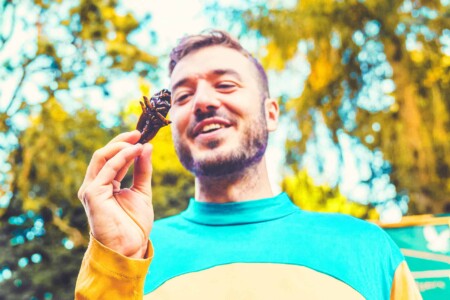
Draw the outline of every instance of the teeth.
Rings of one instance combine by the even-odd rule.
[[[222,128],[223,126],[219,124],[209,124],[203,127],[201,132],[203,133],[218,129]]]

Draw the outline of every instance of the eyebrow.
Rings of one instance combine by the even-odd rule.
[[[213,70],[208,72],[207,76],[216,75],[214,76],[230,75],[235,77],[240,81],[242,81],[241,75],[232,69],[215,69]],[[191,80],[189,77],[186,77],[178,81],[174,84],[172,88],[172,92],[174,91],[179,87],[184,85]]]
[[[175,83],[172,88],[172,92],[174,92],[177,88],[186,84],[189,80],[189,78],[186,78],[182,79]]]
[[[235,70],[231,69],[216,69],[211,72],[211,73],[215,75],[230,75],[235,77],[239,80],[241,81],[242,79],[240,75]]]

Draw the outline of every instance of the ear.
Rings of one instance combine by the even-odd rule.
[[[274,131],[277,129],[279,113],[279,109],[278,100],[274,98],[266,98],[265,101],[265,114],[267,125],[268,132],[269,131]]]

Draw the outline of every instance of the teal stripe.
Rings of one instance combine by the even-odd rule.
[[[182,213],[181,216],[192,222],[207,225],[217,225],[222,226],[261,222],[281,218],[299,210],[299,208],[293,204],[285,193],[281,193],[276,198],[269,198],[252,201],[252,200],[243,202],[225,203],[220,204],[214,203],[199,202],[191,198],[188,209]]]

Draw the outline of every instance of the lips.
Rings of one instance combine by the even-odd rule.
[[[195,125],[193,129],[193,137],[197,137],[198,135],[207,133],[215,131],[224,128],[230,127],[232,124],[231,122],[225,119],[218,117],[215,117],[211,118],[205,119]]]

